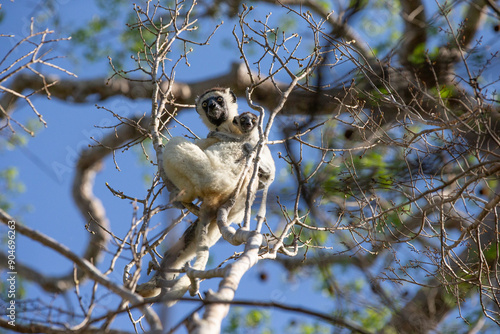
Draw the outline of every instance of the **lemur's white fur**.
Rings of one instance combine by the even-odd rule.
[[[213,203],[220,202],[220,198],[227,198],[234,190],[238,181],[238,177],[244,164],[244,159],[245,155],[242,146],[244,144],[237,142],[218,142],[210,146],[204,150],[197,145],[180,137],[174,137],[169,142],[165,148],[164,161],[165,172],[167,176],[179,190],[178,200],[182,202],[191,202],[197,198],[205,202]]]

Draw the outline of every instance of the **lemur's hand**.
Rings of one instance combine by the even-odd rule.
[[[251,155],[249,154],[253,151],[254,147],[254,146],[249,143],[244,143],[243,146],[243,150],[246,155]]]
[[[210,131],[207,136],[207,138],[217,138],[217,133],[219,132],[215,131]]]

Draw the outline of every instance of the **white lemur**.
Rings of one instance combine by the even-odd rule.
[[[204,225],[209,248],[221,237],[215,219],[218,208],[230,198],[236,188],[248,153],[259,139],[256,123],[257,117],[249,112],[238,117],[236,98],[233,92],[228,89],[214,88],[203,93],[196,101],[196,110],[208,128],[212,130],[210,138],[200,140],[193,143],[181,137],[174,137],[166,145],[163,152],[164,169],[167,177],[179,190],[178,200],[182,202],[190,202],[198,198],[202,199],[199,221],[188,228],[179,241],[171,247],[161,262],[161,267],[151,281],[138,287],[136,291],[146,297],[152,297],[160,293],[161,280],[170,282],[177,276],[175,272],[196,255],[199,226]],[[252,171],[248,171],[245,177],[240,191],[235,198],[235,203],[228,216],[227,223],[240,222],[244,217],[246,194]],[[269,150],[266,146],[262,152],[259,173],[259,186],[270,183],[274,180],[275,166]],[[256,181],[251,193],[255,194],[257,187]],[[169,268],[174,272],[168,273]]]

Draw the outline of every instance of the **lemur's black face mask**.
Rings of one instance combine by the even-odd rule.
[[[241,130],[245,133],[249,132],[254,128],[255,124],[255,119],[250,117],[241,117],[240,120],[240,124]]]
[[[216,126],[220,126],[223,123],[228,120],[228,115],[227,106],[222,96],[212,97],[208,98],[202,103],[202,107],[209,121]]]

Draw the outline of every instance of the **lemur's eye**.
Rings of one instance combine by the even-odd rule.
[[[218,102],[223,102],[223,99],[220,95],[217,99]]]
[[[206,101],[202,103],[202,107],[204,107],[204,108],[208,106],[206,105],[208,105]]]

